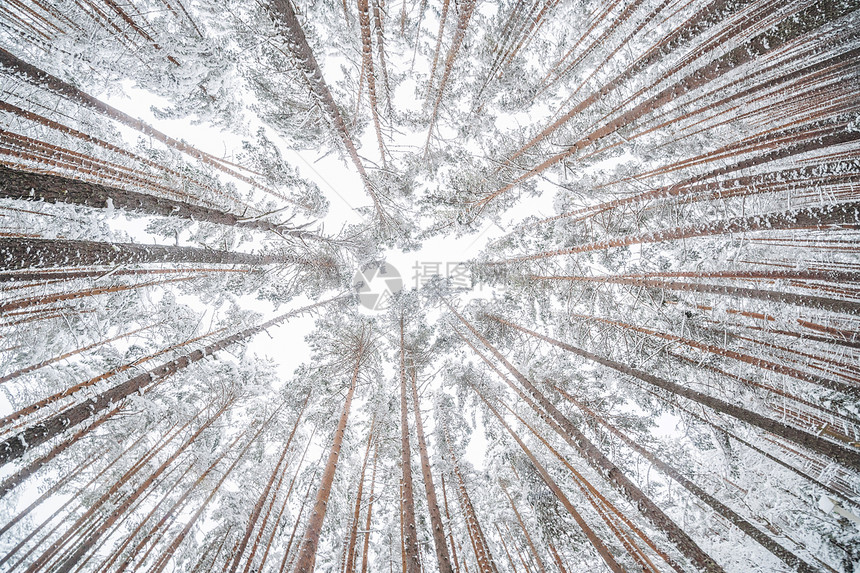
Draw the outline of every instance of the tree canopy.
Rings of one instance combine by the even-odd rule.
[[[0,570],[26,572],[366,572],[853,571],[860,565],[860,28],[860,3],[854,0],[498,0],[10,0],[0,10]]]

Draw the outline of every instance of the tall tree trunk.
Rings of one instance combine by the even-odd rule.
[[[280,509],[274,521],[273,530],[261,559],[261,563],[259,567],[259,571],[264,571],[265,567],[271,548],[273,542],[278,533],[278,525],[281,521],[281,519],[286,508],[295,484],[299,476],[299,473],[302,468],[307,453],[312,443],[316,429],[315,427],[310,436],[291,480]]]
[[[444,472],[440,475],[443,497],[443,504],[445,511],[445,515],[446,519],[449,524],[449,532],[448,537],[451,547],[451,551],[455,573],[460,573],[459,562],[457,558],[456,547],[452,529],[450,526],[451,522],[451,516],[448,504]]]
[[[725,220],[669,229],[638,235],[633,235],[575,246],[570,248],[511,258],[491,264],[505,264],[594,251],[636,244],[653,243],[714,235],[749,232],[800,229],[813,231],[830,229],[837,226],[860,226],[860,203],[850,202],[840,204],[806,208],[789,211],[742,217],[736,217]]]
[[[192,338],[136,359],[130,362],[103,373],[86,381],[72,385],[63,390],[26,407],[20,409],[5,417],[0,420],[0,428],[17,421],[24,416],[38,412],[49,406],[82,390],[93,386],[112,377],[137,367],[158,357],[199,341],[223,330],[222,329]]]
[[[362,552],[362,562],[361,573],[367,573],[369,560],[369,548],[371,531],[372,517],[372,513],[374,498],[375,481],[377,469],[379,446],[377,441],[374,450],[373,467],[371,477],[371,485],[368,500],[366,514],[364,540]]]
[[[182,282],[190,281],[201,276],[202,275],[159,280],[127,285],[117,285],[50,294],[9,300],[0,304],[0,315],[16,315],[12,311],[31,307],[48,305],[53,303],[97,296],[113,293],[122,292]],[[36,319],[41,320],[62,316],[62,314],[52,315],[40,314],[23,320],[4,324],[2,326],[10,326],[16,324],[29,322]],[[34,313],[49,313],[56,308],[47,309],[33,310],[27,312]]]
[[[109,243],[79,240],[0,238],[0,269],[7,270],[50,267],[156,263],[205,263],[258,266],[272,264],[313,264],[310,260],[292,255],[261,255],[239,252],[210,250],[201,248],[123,243]]]
[[[850,315],[860,314],[860,303],[850,300],[779,291],[723,285],[705,284],[642,278],[628,278],[624,276],[609,275],[605,276],[561,276],[527,275],[530,280],[616,284],[649,287],[685,292],[691,292],[760,300],[770,303],[785,304]]]
[[[346,554],[344,573],[354,573],[355,568],[356,548],[358,532],[363,495],[363,489],[366,469],[370,456],[370,450],[373,443],[376,416],[374,414],[368,435],[368,441],[364,456],[357,489],[356,499]]]
[[[246,329],[186,355],[170,361],[132,378],[102,393],[30,427],[19,434],[0,443],[0,466],[19,458],[30,448],[38,446],[89,418],[118,401],[153,384],[185,368],[191,364],[280,323],[289,318],[341,298],[337,297],[319,302],[281,315],[257,326]]]
[[[443,433],[447,449],[452,462],[452,470],[457,482],[460,504],[464,514],[464,519],[472,542],[478,568],[481,573],[497,573],[497,568],[472,503],[466,488],[466,484],[461,471],[457,457],[452,448],[447,427],[442,420]],[[463,562],[465,567],[465,556],[463,556]]]
[[[420,410],[420,402],[417,389],[417,374],[413,363],[411,380],[413,404],[417,439],[419,447],[425,491],[439,570],[442,573],[453,573],[446,542],[444,529],[433,480]]]
[[[187,144],[170,137],[148,125],[89,95],[70,84],[18,58],[0,47],[0,65],[27,79],[34,84],[60,95],[74,102],[104,115],[168,146],[214,167],[231,176],[290,203],[295,203],[281,194],[262,185],[254,180],[226,167],[220,160]]]
[[[303,513],[309,499],[316,476],[326,451],[323,450],[315,466],[315,471],[308,483],[308,486],[297,515],[294,524],[291,534],[286,545],[279,570],[280,573],[284,573],[287,569],[287,563],[292,563],[291,556],[291,548],[300,524]]]
[[[61,442],[44,455],[32,461],[25,467],[14,474],[6,478],[0,485],[0,499],[14,488],[36,472],[47,463],[55,458],[69,447],[110,419],[124,408],[126,404],[121,404],[85,428],[81,429],[68,439]]]
[[[129,337],[146,330],[153,328],[160,324],[150,324],[150,325],[135,329],[116,336],[109,339],[102,340],[63,354],[56,356],[33,365],[22,368],[0,377],[0,384],[7,382],[25,374],[30,373],[70,357],[107,344]]]
[[[50,516],[30,532],[0,559],[0,567],[8,561],[23,547],[56,517],[88,490],[92,485],[96,483],[122,458],[137,447],[147,434],[141,432],[141,435],[108,463],[82,487],[76,491],[76,495],[72,496],[65,502]],[[13,570],[30,555],[41,542],[38,542],[36,546],[30,549],[25,556],[18,560],[9,570]],[[54,531],[44,537],[42,541],[50,536]],[[59,528],[60,524],[57,524],[54,529]]]
[[[793,368],[782,363],[778,363],[714,345],[663,332],[618,321],[591,316],[574,314],[572,317],[611,325],[677,343],[709,353],[729,358],[766,370],[791,377],[802,381],[845,393],[860,399],[860,387],[837,381]]]
[[[776,26],[739,45],[690,74],[671,84],[655,95],[632,107],[589,133],[564,151],[545,161],[518,178],[512,183],[485,197],[479,204],[485,206],[488,202],[511,189],[523,181],[540,173],[597,141],[631,124],[643,116],[689,92],[717,79],[739,66],[778,49],[791,40],[815,29],[831,19],[835,19],[857,8],[851,2],[841,3],[837,0],[831,0],[810,6],[799,12],[792,18],[784,19]],[[577,106],[547,129],[514,156],[515,157],[566,122],[596,100],[592,96]],[[602,88],[616,87],[612,81]]]
[[[361,177],[367,192],[373,201],[375,209],[380,217],[384,219],[384,212],[372,184],[362,163],[336,103],[323,77],[322,71],[308,43],[303,29],[289,0],[269,0],[265,6],[274,22],[282,28],[295,64],[305,77],[318,104],[326,114]]]
[[[459,7],[460,9],[457,27],[454,38],[450,47],[445,61],[443,70],[431,113],[430,122],[424,153],[427,154],[437,119],[439,107],[444,93],[445,88],[452,70],[454,62],[465,38],[469,23],[476,4],[476,0],[462,0]]]
[[[638,442],[631,439],[572,396],[557,386],[553,386],[559,393],[576,406],[585,414],[590,416],[604,427],[613,435],[619,438],[629,447],[638,453],[665,474],[673,479],[704,502],[720,515],[749,536],[792,569],[806,573],[813,573],[816,569],[777,543],[748,521],[711,495],[682,474],[672,466],[665,462]]]
[[[153,483],[187,448],[233,404],[232,398],[205,422],[172,454],[146,479],[111,512],[109,516],[101,521],[96,529],[81,542],[69,556],[56,569],[57,573],[68,573],[95,544],[99,539],[129,508],[134,501],[147,491]]]
[[[164,439],[158,447],[148,453],[128,470],[92,504],[88,508],[72,525],[66,532],[62,535],[28,567],[25,573],[33,573],[45,567],[62,549],[71,540],[73,535],[84,530],[84,539],[87,531],[82,529],[87,526],[92,517],[96,519],[95,525],[89,531],[95,531],[100,521],[96,512],[116,494],[165,447],[196,419],[201,415],[202,411],[189,420],[172,435]],[[223,413],[223,409],[205,423],[187,440],[176,449],[172,455],[167,458],[167,463],[161,465],[151,477],[159,474],[194,441],[194,439]],[[84,540],[72,553],[71,557],[65,559],[61,565],[67,572],[90,547]],[[145,480],[146,488],[150,484],[149,480]],[[143,491],[139,487],[137,491]]]
[[[372,44],[370,23],[369,0],[357,0],[362,46],[363,66],[365,70],[368,86],[368,94],[370,102],[371,113],[376,133],[379,150],[383,168],[387,168],[386,161],[386,156],[378,111],[376,81],[373,63]]]
[[[513,511],[523,533],[534,557],[536,563],[541,573],[546,573],[546,568],[528,531],[528,529],[520,514],[518,509],[504,483],[500,482],[503,491],[509,502],[510,506]]]
[[[183,528],[168,547],[163,552],[160,558],[152,568],[150,573],[161,573],[170,561],[176,550],[183,541],[228,477],[251,446],[281,410],[283,404],[277,408],[273,412],[264,422],[260,424],[260,427],[239,453],[236,458],[226,470],[205,500],[200,505],[196,511],[188,520]]]
[[[407,395],[407,382],[403,317],[400,316],[400,373],[401,447],[401,471],[402,505],[405,553],[406,559],[406,573],[421,573],[418,544],[411,463],[411,451],[409,435]]]
[[[247,526],[229,569],[230,573],[234,573],[236,570],[249,541],[254,528],[276,477],[279,471],[299,424],[299,422],[310,398],[310,394],[308,394],[297,417],[288,439],[283,448],[279,459],[263,491],[259,497],[255,505],[249,518]],[[256,547],[256,543],[247,562],[244,572],[248,573]]]
[[[429,100],[432,95],[434,85],[438,60],[447,17],[450,0],[443,0],[441,13],[439,30],[432,60],[430,76],[428,82],[426,98]]]
[[[469,383],[485,404],[514,439],[526,455],[541,478],[557,499],[574,519],[588,539],[597,553],[612,571],[619,573],[625,571],[616,560],[605,544],[596,534],[587,523],[543,466],[537,459],[531,451],[507,423],[499,413],[479,390],[476,385]]]
[[[789,426],[738,406],[687,388],[640,370],[632,368],[530,330],[493,315],[487,315],[492,319],[533,336],[572,353],[643,381],[651,385],[697,402],[719,412],[727,414],[737,419],[810,449],[845,466],[860,471],[860,452],[839,445],[807,432]]]
[[[566,432],[562,435],[583,457],[591,466],[609,481],[613,486],[630,500],[653,525],[665,533],[681,552],[703,571],[722,571],[721,567],[684,531],[629,479],[566,417],[521,373],[464,318],[449,305],[451,311],[518,381],[534,398],[540,405]]]
[[[317,549],[330,493],[333,484],[340,452],[350,411],[351,404],[357,382],[364,351],[364,340],[356,352],[355,365],[341,414],[335,431],[334,438],[326,465],[316,497],[312,513],[299,548],[299,554],[292,573],[313,573]]]
[[[95,183],[91,183],[56,175],[35,173],[14,169],[0,165],[0,197],[12,199],[81,205],[97,208],[114,208],[127,211],[167,217],[174,217],[228,226],[273,232],[305,238],[318,238],[315,234],[273,223],[257,217],[243,218],[233,214],[198,205]]]
[[[393,109],[391,102],[391,89],[387,67],[385,53],[384,24],[384,14],[382,4],[385,0],[371,0],[373,5],[374,26],[377,42],[377,54],[381,73],[383,81],[383,85],[386,102],[387,113],[391,114]]]
[[[190,495],[209,473],[213,469],[217,466],[245,434],[242,432],[195,481],[168,510],[159,522],[155,524],[143,538],[139,540],[134,549],[129,553],[127,557],[115,570],[111,569],[114,563],[121,557],[124,550],[132,543],[139,532],[145,527],[149,520],[160,508],[162,503],[167,501],[172,489],[176,487],[190,470],[194,468],[193,462],[170,489],[161,499],[126,537],[122,544],[113,550],[113,554],[102,563],[99,570],[110,570],[119,573],[125,570],[129,563],[140,554],[140,550],[148,543],[154,533],[162,528],[171,518],[175,518],[176,514]],[[147,553],[141,561],[142,565],[145,561]]]
[[[0,528],[0,537],[10,529],[22,519],[25,517],[49,497],[85,470],[97,459],[98,453],[94,452],[78,464],[64,476],[52,485],[35,500]]]

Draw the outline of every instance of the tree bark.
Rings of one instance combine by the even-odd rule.
[[[566,417],[518,370],[469,323],[449,305],[452,312],[487,348],[565,431],[563,435],[571,446],[575,448],[593,468],[606,478],[611,484],[630,500],[653,525],[663,531],[681,552],[686,556],[701,570],[712,572],[723,572],[722,568],[684,531],[629,479]]]
[[[378,455],[379,446],[377,441],[374,450],[373,467],[371,477],[371,485],[368,500],[365,524],[365,534],[362,552],[362,564],[361,573],[367,573],[369,560],[369,547],[371,531],[372,517],[372,513],[374,497],[375,481],[377,469]]]
[[[629,447],[638,453],[665,474],[673,479],[704,502],[725,519],[733,524],[792,569],[806,573],[813,573],[816,569],[766,535],[751,523],[687,478],[672,466],[661,459],[638,442],[631,439],[594,412],[557,386],[552,385],[563,397],[576,406],[584,413],[592,417],[612,434],[620,439]]]
[[[400,316],[400,368],[401,452],[401,479],[405,554],[406,558],[406,573],[421,573],[415,515],[414,496],[411,463],[411,450],[409,437],[406,370],[405,359],[406,348],[405,347],[403,317]]]
[[[823,311],[853,315],[860,314],[860,303],[849,300],[787,292],[723,285],[705,284],[655,279],[639,278],[630,278],[612,275],[604,276],[561,276],[527,275],[531,280],[584,282],[629,285],[664,289],[685,292],[692,292],[722,296],[730,296],[817,309]]]
[[[420,410],[420,402],[417,390],[417,384],[415,368],[413,363],[411,382],[413,403],[416,431],[422,467],[423,478],[437,559],[438,566],[440,573],[453,573],[446,542],[444,529],[433,480]]]
[[[158,324],[150,324],[150,325],[135,329],[116,336],[109,339],[102,340],[38,363],[33,365],[22,368],[0,377],[0,384],[7,382],[25,374],[30,373],[70,357],[107,344],[120,340],[149,329],[154,328]]]
[[[802,229],[807,230],[824,230],[837,226],[860,227],[860,203],[851,202],[834,205],[830,205],[745,217],[738,217],[725,220],[669,229],[638,235],[633,235],[585,244],[569,248],[510,258],[493,264],[504,264],[536,260],[550,257],[582,253],[637,244],[653,243],[714,235],[763,231]]]
[[[283,448],[279,459],[263,491],[259,497],[255,505],[249,518],[245,532],[241,540],[230,567],[230,573],[234,573],[236,570],[249,541],[254,528],[276,477],[285,458],[300,421],[305,408],[310,398],[310,394],[308,394],[299,413],[286,443]],[[248,573],[256,550],[256,542],[245,566],[244,573]]]
[[[186,355],[170,361],[132,378],[83,402],[32,426],[15,436],[0,443],[0,466],[19,458],[29,449],[40,445],[126,397],[147,387],[185,368],[191,364],[280,323],[289,318],[340,298],[331,298],[281,315],[257,326],[246,329]]]
[[[22,200],[72,204],[104,209],[111,208],[157,216],[172,217],[263,231],[270,231],[303,238],[319,238],[314,234],[255,218],[244,219],[234,214],[184,202],[95,183],[91,183],[56,175],[35,173],[14,169],[0,165],[0,197]]]
[[[183,541],[228,477],[251,446],[280,411],[280,406],[262,423],[257,431],[239,453],[236,458],[221,477],[205,500],[201,503],[197,510],[189,519],[184,527],[162,554],[160,558],[149,573],[161,573],[170,561],[176,550]]]
[[[468,531],[473,544],[477,566],[481,573],[497,573],[497,568],[468,493],[464,479],[456,456],[452,448],[447,428],[443,420],[442,425],[446,444],[452,463],[452,470],[457,481],[460,503]],[[463,561],[465,566],[465,555]]]
[[[200,248],[126,243],[109,243],[79,240],[14,238],[0,238],[0,269],[7,270],[34,268],[103,265],[158,263],[199,263],[259,266],[273,264],[313,264],[310,260],[292,255],[264,255],[227,251],[219,251]]]
[[[32,83],[62,96],[78,104],[98,112],[147,136],[155,139],[172,148],[184,153],[218,169],[231,176],[290,203],[295,202],[247,177],[227,167],[216,158],[185,143],[170,137],[148,125],[89,95],[70,84],[24,61],[0,47],[0,65],[25,78]]]
[[[354,573],[355,567],[356,548],[358,532],[363,495],[363,488],[366,470],[370,455],[370,450],[373,443],[375,423],[375,415],[373,416],[368,436],[367,446],[365,452],[361,470],[356,494],[356,498],[345,561],[344,573]]]
[[[476,0],[462,0],[459,6],[460,10],[457,28],[445,61],[442,74],[430,118],[430,124],[427,139],[425,145],[425,155],[427,153],[437,119],[438,111],[448,79],[453,68],[454,61],[465,38],[469,23],[476,4]]]
[[[386,157],[378,111],[376,81],[373,63],[372,46],[370,23],[369,0],[357,0],[357,5],[361,34],[363,65],[365,69],[372,117],[376,134],[383,169],[387,169]]]
[[[133,502],[142,495],[165,470],[209,427],[232,405],[233,400],[229,400],[205,422],[169,457],[109,514],[109,516],[101,521],[96,529],[82,541],[68,557],[56,568],[57,573],[68,573],[78,562],[95,544],[98,540],[108,529],[114,523],[127,511]]]
[[[373,201],[378,214],[382,217],[383,211],[375,191],[360,158],[337,105],[323,77],[322,71],[308,43],[303,29],[289,0],[268,0],[266,8],[274,22],[282,28],[295,64],[305,77],[310,87],[312,94],[330,121],[363,181],[366,191]]]
[[[299,549],[299,554],[292,573],[313,573],[319,539],[326,512],[328,501],[335,475],[340,452],[360,369],[362,355],[364,350],[363,345],[358,349],[354,369],[337,427],[335,431],[334,438],[326,465],[316,497],[315,503]]]
[[[546,568],[541,558],[524,522],[514,501],[504,484],[500,482],[503,491],[509,502],[511,509],[512,509],[529,546],[538,568],[542,573],[546,573]]]
[[[28,465],[12,475],[6,478],[0,485],[0,499],[14,488],[36,472],[47,463],[55,458],[69,447],[100,426],[122,410],[125,404],[121,404],[85,428],[81,429],[68,439],[61,442],[44,455],[32,461]],[[4,532],[0,530],[0,535]]]
[[[634,377],[654,386],[699,403],[721,413],[727,414],[746,423],[808,448],[851,469],[860,470],[860,452],[839,445],[812,434],[786,425],[741,407],[681,386],[675,383],[589,352],[530,330],[493,315],[488,315],[491,319],[521,331],[572,353],[620,372]]]

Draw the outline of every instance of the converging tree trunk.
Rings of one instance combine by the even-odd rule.
[[[341,414],[335,432],[334,437],[318,491],[312,513],[299,548],[299,554],[292,573],[313,573],[319,539],[336,470],[345,431],[365,349],[366,341],[362,332],[362,339],[355,353],[355,365],[349,385]]]
[[[424,432],[420,409],[420,402],[417,387],[417,375],[414,363],[412,369],[411,383],[416,432],[421,460],[424,485],[437,559],[438,568],[441,573],[453,573],[445,537],[443,523],[436,494]]]
[[[406,573],[420,573],[421,567],[419,556],[414,500],[411,460],[411,451],[409,435],[407,395],[406,352],[404,337],[403,317],[400,316],[400,380],[401,440],[401,481],[403,514],[404,542],[406,553]]]
[[[245,329],[236,334],[222,339],[205,347],[163,364],[117,385],[66,410],[32,426],[17,435],[7,439],[0,444],[0,466],[19,458],[31,448],[38,446],[89,418],[113,404],[134,393],[144,389],[202,359],[280,323],[293,316],[312,310],[337,299],[337,298],[325,300],[281,315],[257,326]]]
[[[0,267],[4,270],[49,267],[157,263],[199,263],[260,266],[274,264],[311,264],[310,260],[294,255],[265,255],[228,251],[219,251],[199,248],[125,243],[108,243],[78,240],[48,239],[12,239],[0,238]]]
[[[264,217],[241,217],[233,214],[202,206],[139,192],[126,190],[96,183],[91,183],[57,175],[34,173],[0,166],[0,197],[22,200],[72,204],[104,209],[112,208],[151,215],[180,218],[242,228],[273,232],[304,238],[319,238],[314,234],[267,221]]]
[[[566,432],[562,435],[587,461],[617,489],[628,498],[653,525],[663,531],[676,547],[703,571],[722,571],[721,567],[705,552],[697,545],[693,539],[668,516],[628,478],[566,417],[546,398],[544,394],[521,373],[464,318],[449,305],[451,311],[535,399],[540,405]]]
[[[535,332],[496,316],[488,317],[572,353],[620,372],[634,377],[654,386],[699,403],[716,411],[724,413],[744,422],[808,448],[852,469],[860,470],[860,452],[837,444],[820,437],[771,419],[741,407],[690,389],[648,373],[599,356],[571,345]]]

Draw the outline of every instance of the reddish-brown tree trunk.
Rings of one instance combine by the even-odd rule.
[[[19,369],[4,376],[0,377],[0,384],[7,382],[22,375],[30,373],[70,357],[93,349],[134,335],[157,326],[156,324],[151,324],[116,336],[109,339],[102,340],[38,363],[24,368]]]
[[[806,573],[813,573],[816,569],[808,564],[796,555],[783,547],[761,531],[751,523],[718,500],[649,450],[624,434],[590,409],[557,386],[553,386],[559,393],[585,413],[593,418],[615,436],[622,440],[626,445],[641,455],[666,475],[673,479],[704,502],[720,515],[753,539],[792,569]]]
[[[68,573],[78,562],[95,544],[104,533],[128,510],[132,503],[148,490],[153,483],[186,449],[232,405],[233,401],[231,400],[226,403],[212,416],[205,422],[169,457],[145,480],[113,510],[107,518],[101,520],[97,528],[81,542],[77,546],[73,552],[62,562],[56,570],[59,573]]]
[[[373,467],[371,477],[371,483],[366,513],[364,540],[362,552],[362,562],[361,573],[367,573],[369,560],[369,547],[371,531],[372,517],[372,513],[374,498],[375,481],[377,468],[379,446],[377,441],[374,450]]]
[[[362,163],[336,103],[323,77],[322,71],[308,43],[303,29],[289,0],[269,0],[266,7],[272,19],[282,28],[295,64],[306,78],[313,96],[326,114],[361,177],[367,192],[373,201],[378,214],[382,217],[384,213],[372,184]]]
[[[372,44],[370,23],[369,0],[357,0],[357,5],[361,35],[362,47],[363,65],[368,86],[368,94],[370,102],[371,113],[376,133],[378,146],[383,166],[386,169],[386,156],[380,122],[378,112],[376,81],[373,63]]]
[[[716,411],[727,414],[737,419],[810,449],[852,469],[860,470],[860,453],[799,429],[794,428],[741,407],[687,388],[640,370],[632,368],[530,330],[493,315],[488,315],[492,319],[533,336],[572,353],[643,381],[651,385],[668,391],[706,406]],[[499,355],[501,361],[505,359]]]
[[[424,484],[431,524],[439,571],[443,573],[453,573],[446,542],[444,529],[433,480],[420,410],[420,402],[417,389],[416,371],[413,364],[411,381],[414,415]]]
[[[353,573],[355,569],[356,548],[361,509],[363,497],[363,489],[366,469],[370,456],[370,450],[373,443],[375,423],[375,416],[374,414],[368,435],[368,439],[358,483],[356,498],[348,543],[345,560],[345,573]]]
[[[860,398],[860,387],[829,379],[768,360],[718,346],[626,323],[619,321],[584,315],[572,315],[573,318],[581,318],[619,327],[673,342],[677,342],[699,350],[733,359],[762,369],[781,374],[826,388],[839,391]]]
[[[356,361],[352,376],[337,427],[335,431],[334,438],[326,465],[317,494],[315,503],[299,549],[299,554],[293,570],[294,573],[313,573],[319,539],[327,508],[328,501],[337,468],[337,464],[350,411],[351,404],[358,378],[364,348],[360,347],[357,351]]]
[[[257,326],[246,329],[179,358],[172,360],[130,379],[83,402],[32,426],[19,434],[0,443],[0,466],[22,456],[28,449],[38,446],[126,397],[147,387],[204,358],[267,329],[295,315],[311,310],[340,298],[335,297],[281,315]]]
[[[277,475],[285,458],[302,416],[309,400],[311,394],[308,394],[297,417],[293,427],[283,448],[279,459],[263,491],[259,497],[253,509],[248,521],[247,527],[234,556],[232,563],[229,570],[231,573],[235,572],[249,541],[257,521]],[[250,569],[256,549],[257,543],[255,542],[245,566],[244,573],[248,573]]]
[[[78,240],[48,239],[12,239],[0,238],[0,268],[5,270],[53,267],[154,263],[205,263],[241,265],[296,264],[310,264],[310,260],[292,255],[260,255],[248,253],[210,250],[201,248],[125,243],[108,243]]]
[[[504,264],[529,261],[558,256],[575,254],[637,244],[661,242],[713,235],[762,231],[801,229],[812,231],[829,229],[835,226],[860,226],[860,203],[851,202],[841,204],[807,208],[789,211],[744,217],[731,218],[727,220],[662,230],[646,234],[634,235],[590,243],[569,248],[510,258],[492,264]]]
[[[649,521],[665,533],[676,546],[683,553],[699,568],[705,571],[722,571],[721,567],[705,552],[686,533],[631,481],[566,417],[521,373],[467,321],[449,305],[449,308],[457,317],[484,345],[534,398],[540,405],[564,430],[562,437],[581,454],[583,458],[634,504]]]
[[[281,194],[269,189],[250,178],[228,168],[216,158],[189,145],[170,137],[148,125],[89,95],[68,83],[18,58],[0,47],[0,65],[26,78],[31,82],[48,90],[67,98],[71,101],[93,110],[159,141],[172,148],[187,154],[236,178],[288,202],[292,202]]]
[[[452,462],[452,470],[457,481],[459,498],[464,517],[473,547],[478,568],[481,573],[497,573],[497,568],[482,529],[479,522],[473,505],[467,491],[465,482],[456,456],[451,445],[447,428],[443,420],[442,427],[447,449]],[[465,567],[465,555],[463,561]]]
[[[81,205],[97,208],[112,208],[158,216],[173,217],[264,231],[269,231],[306,238],[317,238],[314,234],[294,229],[257,218],[244,219],[234,214],[175,200],[99,184],[86,182],[56,175],[33,173],[10,168],[0,165],[0,197],[12,199]]]
[[[427,100],[431,97],[433,91],[439,54],[441,49],[441,45],[449,7],[449,0],[443,0],[441,13],[439,30],[433,56],[431,67],[431,73],[428,81],[427,94]]]
[[[52,450],[29,463],[26,467],[5,479],[0,485],[0,499],[26,479],[32,475],[48,462],[55,458],[69,447],[100,426],[122,410],[125,404],[121,404],[85,428],[77,432],[68,439],[61,442],[55,446]]]
[[[722,285],[692,283],[655,279],[628,278],[621,276],[612,275],[595,277],[591,276],[558,276],[528,275],[528,278],[533,280],[615,284],[650,287],[685,292],[691,292],[752,299],[774,303],[785,304],[817,309],[825,311],[853,315],[860,313],[860,303],[850,300],[753,288]]]
[[[513,499],[507,489],[504,483],[500,482],[503,491],[509,502],[511,509],[512,509],[529,546],[538,568],[542,573],[546,573],[546,568],[534,543],[528,531],[528,528],[523,520],[519,511]]]
[[[431,114],[427,140],[425,146],[425,155],[428,150],[437,118],[439,106],[441,102],[448,79],[453,68],[453,64],[464,40],[475,5],[475,0],[462,0],[459,6],[460,10],[458,23],[454,38],[448,52]]]
[[[161,573],[170,561],[176,550],[183,541],[221,487],[236,466],[251,446],[281,410],[280,406],[262,423],[257,431],[239,453],[236,458],[223,474],[210,493],[197,510],[189,519],[184,527],[168,547],[163,552],[160,558],[152,568],[150,573]],[[229,562],[228,558],[225,568]]]
[[[406,565],[406,573],[420,573],[421,567],[419,560],[419,554],[415,514],[414,497],[411,462],[411,451],[409,435],[407,395],[407,382],[403,316],[400,320],[400,389],[401,461],[402,521],[404,532],[404,541]]]

